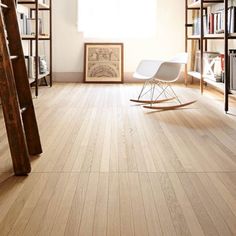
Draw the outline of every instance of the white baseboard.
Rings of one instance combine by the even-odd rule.
[[[60,82],[67,83],[65,82],[76,83],[82,83],[83,81],[83,72],[53,72],[53,81],[56,82]],[[140,80],[134,79],[132,75],[133,75],[133,72],[125,72],[124,75],[124,82],[127,83],[140,83]],[[181,79],[177,82],[183,82],[183,76],[181,76]]]

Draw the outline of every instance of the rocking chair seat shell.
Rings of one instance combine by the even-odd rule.
[[[153,79],[157,72],[159,68],[164,61],[158,60],[142,60],[139,64],[134,74],[133,75],[134,78],[142,80],[148,80]]]
[[[180,74],[181,72],[181,68],[183,64],[187,64],[188,58],[188,54],[186,53],[180,53],[171,59],[167,61],[159,60],[142,60],[139,64],[133,76],[136,79],[144,80],[148,80],[155,79],[164,82],[174,82],[179,79]]]

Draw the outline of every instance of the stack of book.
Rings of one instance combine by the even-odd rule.
[[[223,62],[224,60],[224,55],[221,54],[217,52],[204,52],[203,57],[203,76],[215,82],[222,82],[222,75],[224,68]],[[195,65],[195,71],[200,73],[200,51],[198,51],[196,52]]]

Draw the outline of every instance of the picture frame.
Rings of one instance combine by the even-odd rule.
[[[124,50],[123,43],[84,43],[84,83],[123,83],[124,71],[124,59],[123,52]]]

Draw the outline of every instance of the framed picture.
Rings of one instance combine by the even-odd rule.
[[[84,52],[84,82],[96,83],[100,82],[107,83],[123,83],[123,43],[85,43]]]

